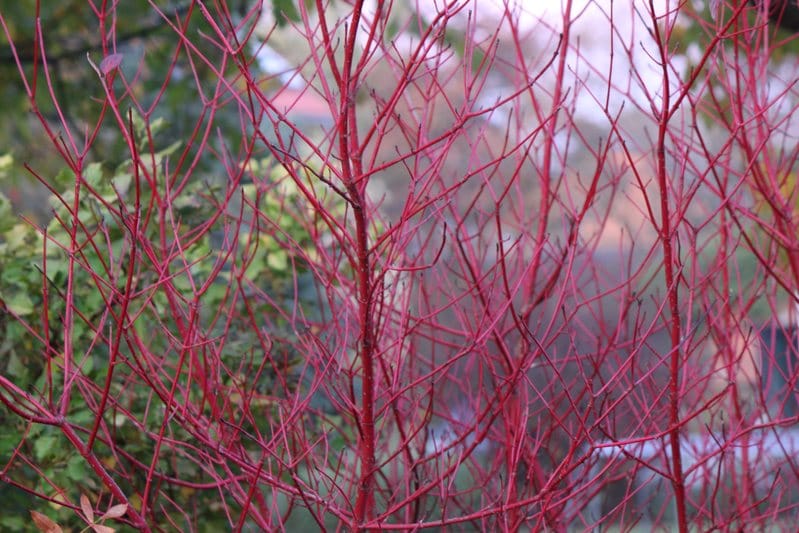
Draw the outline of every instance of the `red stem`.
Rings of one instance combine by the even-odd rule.
[[[681,396],[680,392],[682,356],[681,341],[681,323],[677,281],[675,277],[675,265],[678,258],[674,256],[672,242],[675,236],[675,231],[672,227],[672,214],[669,204],[669,178],[666,166],[666,142],[671,109],[669,61],[667,50],[668,39],[661,35],[660,22],[654,15],[656,11],[653,0],[648,3],[652,14],[653,28],[659,51],[660,66],[662,70],[661,103],[658,119],[658,133],[655,146],[656,152],[656,170],[661,212],[659,234],[664,256],[663,263],[665,282],[668,297],[669,319],[669,332],[671,347],[669,378],[669,429],[671,452],[671,466],[672,486],[675,494],[678,528],[681,533],[687,533],[688,529],[686,490],[683,476],[680,413]]]

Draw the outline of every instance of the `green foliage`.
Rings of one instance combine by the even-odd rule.
[[[246,174],[260,176],[257,183],[230,184],[208,173],[195,176],[173,199],[172,206],[179,236],[199,234],[169,263],[171,287],[180,302],[195,302],[200,310],[197,330],[223,345],[219,354],[226,368],[239,368],[238,375],[223,376],[220,386],[236,391],[236,385],[249,387],[260,362],[258,334],[247,314],[254,313],[282,355],[282,368],[272,367],[259,376],[258,389],[276,399],[282,395],[274,380],[278,372],[290,379],[298,360],[291,347],[294,331],[277,309],[314,294],[312,278],[306,267],[308,257],[313,257],[313,241],[306,224],[315,217],[284,170],[267,158],[251,162]],[[141,206],[143,219],[153,214],[154,195],[165,190],[167,178],[159,173],[155,187],[141,186],[137,201],[133,160],[114,165],[90,163],[81,174],[83,186],[76,216],[72,214],[76,176],[64,169],[51,180],[59,194],[50,196],[54,216],[43,229],[17,219],[4,195],[0,197],[0,298],[11,315],[0,316],[0,373],[37,397],[44,395],[48,367],[55,381],[64,378],[60,370],[65,340],[63,336],[71,242],[70,230],[75,219],[80,221],[73,273],[73,302],[79,317],[73,324],[72,347],[81,375],[101,388],[108,371],[108,342],[98,342],[98,327],[114,293],[124,291],[127,278],[126,265],[132,254],[130,232],[119,206]],[[43,479],[50,479],[55,486],[69,488],[68,498],[75,502],[79,494],[99,495],[104,489],[90,468],[57,428],[29,423],[0,410],[3,435],[0,439],[0,459],[5,465],[18,447],[42,469],[43,477],[17,461],[8,473],[10,478],[37,491],[62,499]],[[179,330],[169,309],[161,266],[140,258],[132,290],[141,296],[132,300],[129,315],[138,317],[131,325],[152,353],[163,354],[165,364],[176,364],[180,354]],[[153,398],[147,387],[129,388],[123,385],[132,370],[117,366],[111,395],[125,403],[132,419],[120,412],[105,417],[115,430],[116,445],[145,463],[155,452],[154,443],[137,424],[144,421],[149,431],[158,432],[164,415],[152,416]],[[23,531],[27,513],[35,508],[63,526],[75,523],[72,511],[43,505],[12,486],[0,486],[0,497],[9,503],[0,518],[0,530]],[[184,491],[171,497],[188,508],[203,510],[194,518],[210,527],[227,528],[216,491]],[[161,143],[158,131],[169,131],[168,121],[151,121],[149,138],[140,117],[133,120],[141,152],[152,147],[154,167],[158,169],[183,146],[180,142]],[[186,480],[209,481],[196,464],[177,455],[165,461],[163,466]],[[90,428],[95,418],[84,396],[73,395],[68,422]],[[203,400],[203,390],[193,387],[194,402],[210,412],[230,399],[235,406],[237,393]],[[142,223],[140,240],[159,243],[159,225]],[[120,457],[100,442],[94,447],[112,471]],[[231,298],[240,281],[244,292],[256,286],[270,298]],[[258,399],[248,406],[265,414],[278,408],[276,403]],[[190,443],[194,437],[177,425],[171,429],[173,437]],[[253,429],[251,420],[242,426],[269,435],[269,416],[258,419],[264,426]],[[143,490],[134,479],[121,484],[132,494]],[[47,350],[38,336],[45,314],[50,328],[44,334]],[[132,361],[135,355],[123,344],[121,356]],[[225,197],[236,199],[221,209],[219,201]],[[238,240],[232,254],[230,238]],[[6,155],[0,162],[13,164]]]
[[[272,3],[272,8],[275,19],[278,26],[282,27],[286,25],[287,21],[296,22],[300,21],[300,15],[297,8],[294,4],[294,0],[274,0]]]
[[[180,255],[157,267],[138,250],[129,315],[137,318],[129,327],[166,366],[175,365],[180,356],[179,331],[165,286],[180,305],[199,308],[196,329],[219,345],[221,364],[237,371],[219,377],[222,390],[253,389],[256,376],[259,397],[250,401],[259,418],[241,422],[242,429],[270,435],[270,420],[284,391],[277,374],[299,383],[299,361],[292,345],[298,333],[281,312],[316,297],[313,277],[307,267],[323,229],[311,237],[308,229],[319,222],[283,168],[267,157],[251,161],[240,184],[227,180],[228,170],[208,153],[228,151],[245,135],[236,105],[220,105],[210,117],[209,107],[221,75],[233,79],[238,72],[211,38],[194,39],[190,49],[148,2],[123,2],[114,5],[115,49],[104,49],[101,36],[109,34],[85,1],[41,2],[38,14],[47,53],[47,64],[60,108],[79,143],[86,125],[100,120],[105,92],[86,55],[97,65],[110,53],[122,54],[121,69],[138,104],[158,110],[145,119],[125,99],[126,89],[117,78],[114,87],[143,161],[134,161],[112,113],[106,113],[79,177],[66,167],[30,111],[32,104],[52,123],[60,123],[42,78],[32,103],[24,92],[16,59],[26,77],[31,77],[37,52],[36,1],[25,0],[4,5],[1,13],[14,46],[0,48],[0,94],[3,98],[0,146],[0,373],[36,398],[47,397],[48,379],[63,380],[64,330],[68,280],[72,280],[75,315],[70,346],[84,381],[102,389],[109,370],[108,309],[119,309],[113,295],[124,292],[132,250],[129,222],[138,204],[142,222],[139,240],[161,244],[158,205],[167,188],[166,166],[174,176],[187,171],[174,166],[184,150],[198,162],[184,188],[169,193],[175,238],[168,233],[164,253],[185,238]],[[106,494],[96,475],[57,428],[30,424],[3,408],[0,412],[0,464],[13,463],[6,474],[17,483],[61,501]],[[156,449],[147,431],[157,432],[164,420],[164,407],[142,383],[128,365],[118,365],[110,393],[129,411],[107,410],[103,421],[114,431],[115,445],[142,462],[149,462]],[[11,484],[0,484],[0,531],[22,531],[30,527],[30,510],[38,510],[65,527],[84,528],[72,511],[37,500]],[[210,532],[228,529],[217,491],[180,490],[170,496],[178,504],[197,511],[193,518]],[[19,198],[19,187],[31,179],[26,163],[55,191],[33,201],[38,227],[20,219],[5,190]],[[215,32],[199,9],[187,10],[189,2],[154,1],[168,15],[188,19],[185,31],[188,36],[213,36]],[[85,429],[93,426],[96,395],[83,391],[73,395],[67,421]],[[207,474],[186,458],[162,451],[160,467],[189,481],[208,482]],[[238,391],[208,399],[196,384],[189,393],[205,416],[229,400],[234,409],[246,407]],[[293,0],[271,3],[277,24],[299,21],[298,4]],[[128,472],[130,467],[100,441],[94,448],[110,472]],[[261,373],[255,372],[264,357],[258,330],[267,332],[276,354],[274,363]],[[206,145],[185,147],[188,140],[213,120],[213,133]],[[122,476],[117,480],[129,495],[141,492],[144,480]],[[173,438],[193,443],[193,436],[177,425],[169,427]],[[235,19],[244,15],[248,2],[227,2]],[[123,341],[118,357],[132,362],[137,355]],[[66,250],[74,248],[70,230],[79,221],[73,266]],[[12,458],[18,454],[33,459],[40,472]],[[145,165],[155,181],[145,182],[135,165]],[[76,179],[82,184],[77,211],[73,212]],[[316,305],[309,305],[305,317],[321,312]],[[44,479],[69,492],[60,495]],[[171,270],[167,284],[161,266]],[[343,206],[332,206],[332,212],[342,214]]]
[[[1,13],[13,44],[13,49],[0,39],[0,96],[3,102],[0,111],[3,126],[0,130],[0,147],[14,155],[15,166],[5,183],[0,183],[0,190],[29,181],[29,174],[21,165],[35,160],[35,171],[50,177],[61,169],[62,162],[49,148],[52,143],[30,112],[31,104],[20,77],[19,66],[30,81],[36,57],[41,62],[41,53],[37,48],[36,20],[39,16],[46,53],[48,70],[62,114],[78,139],[82,138],[84,125],[93,124],[100,118],[105,95],[101,83],[87,56],[97,65],[110,53],[122,54],[121,70],[134,82],[131,87],[140,103],[146,107],[156,103],[167,129],[166,133],[173,138],[188,138],[198,122],[202,122],[208,111],[205,99],[212,96],[219,75],[211,65],[221,65],[222,52],[208,39],[197,39],[190,53],[181,44],[181,38],[151,5],[157,5],[167,16],[187,18],[186,35],[213,35],[214,31],[199,9],[189,10],[189,1],[123,2],[114,4],[113,17],[109,16],[102,25],[88,3],[82,0],[47,2],[23,1],[3,4]],[[120,136],[102,135],[93,142],[89,156],[106,164],[120,163],[113,158],[126,150]],[[58,124],[58,115],[43,80],[39,63],[39,83],[33,100],[45,118]],[[237,113],[224,111],[215,115],[214,122],[231,140],[240,134]],[[116,49],[105,49],[100,37],[108,32],[113,23]],[[244,12],[248,2],[241,0],[227,3],[233,13]],[[105,115],[106,130],[115,130],[114,116]],[[121,94],[125,89],[118,80],[114,88]],[[234,73],[232,65],[223,75]]]

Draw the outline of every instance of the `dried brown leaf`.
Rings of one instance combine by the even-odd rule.
[[[63,533],[61,527],[47,516],[36,511],[30,511],[31,516],[35,526],[43,533]]]

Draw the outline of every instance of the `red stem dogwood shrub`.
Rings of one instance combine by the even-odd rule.
[[[799,279],[795,58],[780,52],[789,39],[746,1],[722,5],[715,18],[700,16],[698,2],[566,0],[536,10],[523,2],[251,2],[236,10],[222,1],[188,0],[178,8],[150,1],[148,18],[160,24],[160,37],[120,33],[116,2],[86,1],[94,40],[72,75],[85,77],[85,102],[77,109],[66,100],[49,33],[34,21],[34,54],[24,55],[8,13],[0,18],[32,114],[64,170],[54,177],[27,160],[26,169],[50,191],[50,220],[0,222],[4,337],[0,383],[1,419],[12,436],[3,440],[2,479],[41,530],[65,524],[160,530],[382,529],[587,530],[611,525],[743,530],[794,524],[799,494],[795,304]],[[169,114],[167,100],[177,93],[187,112]],[[172,42],[163,62],[147,50]]]

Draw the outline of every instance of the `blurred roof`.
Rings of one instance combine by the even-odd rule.
[[[329,102],[314,90],[301,75],[298,68],[294,66],[283,56],[266,44],[257,47],[254,51],[257,63],[262,71],[279,81],[279,88],[269,92],[270,102],[278,112],[282,113],[293,121],[312,123],[316,125],[329,124],[332,120],[331,111]]]

